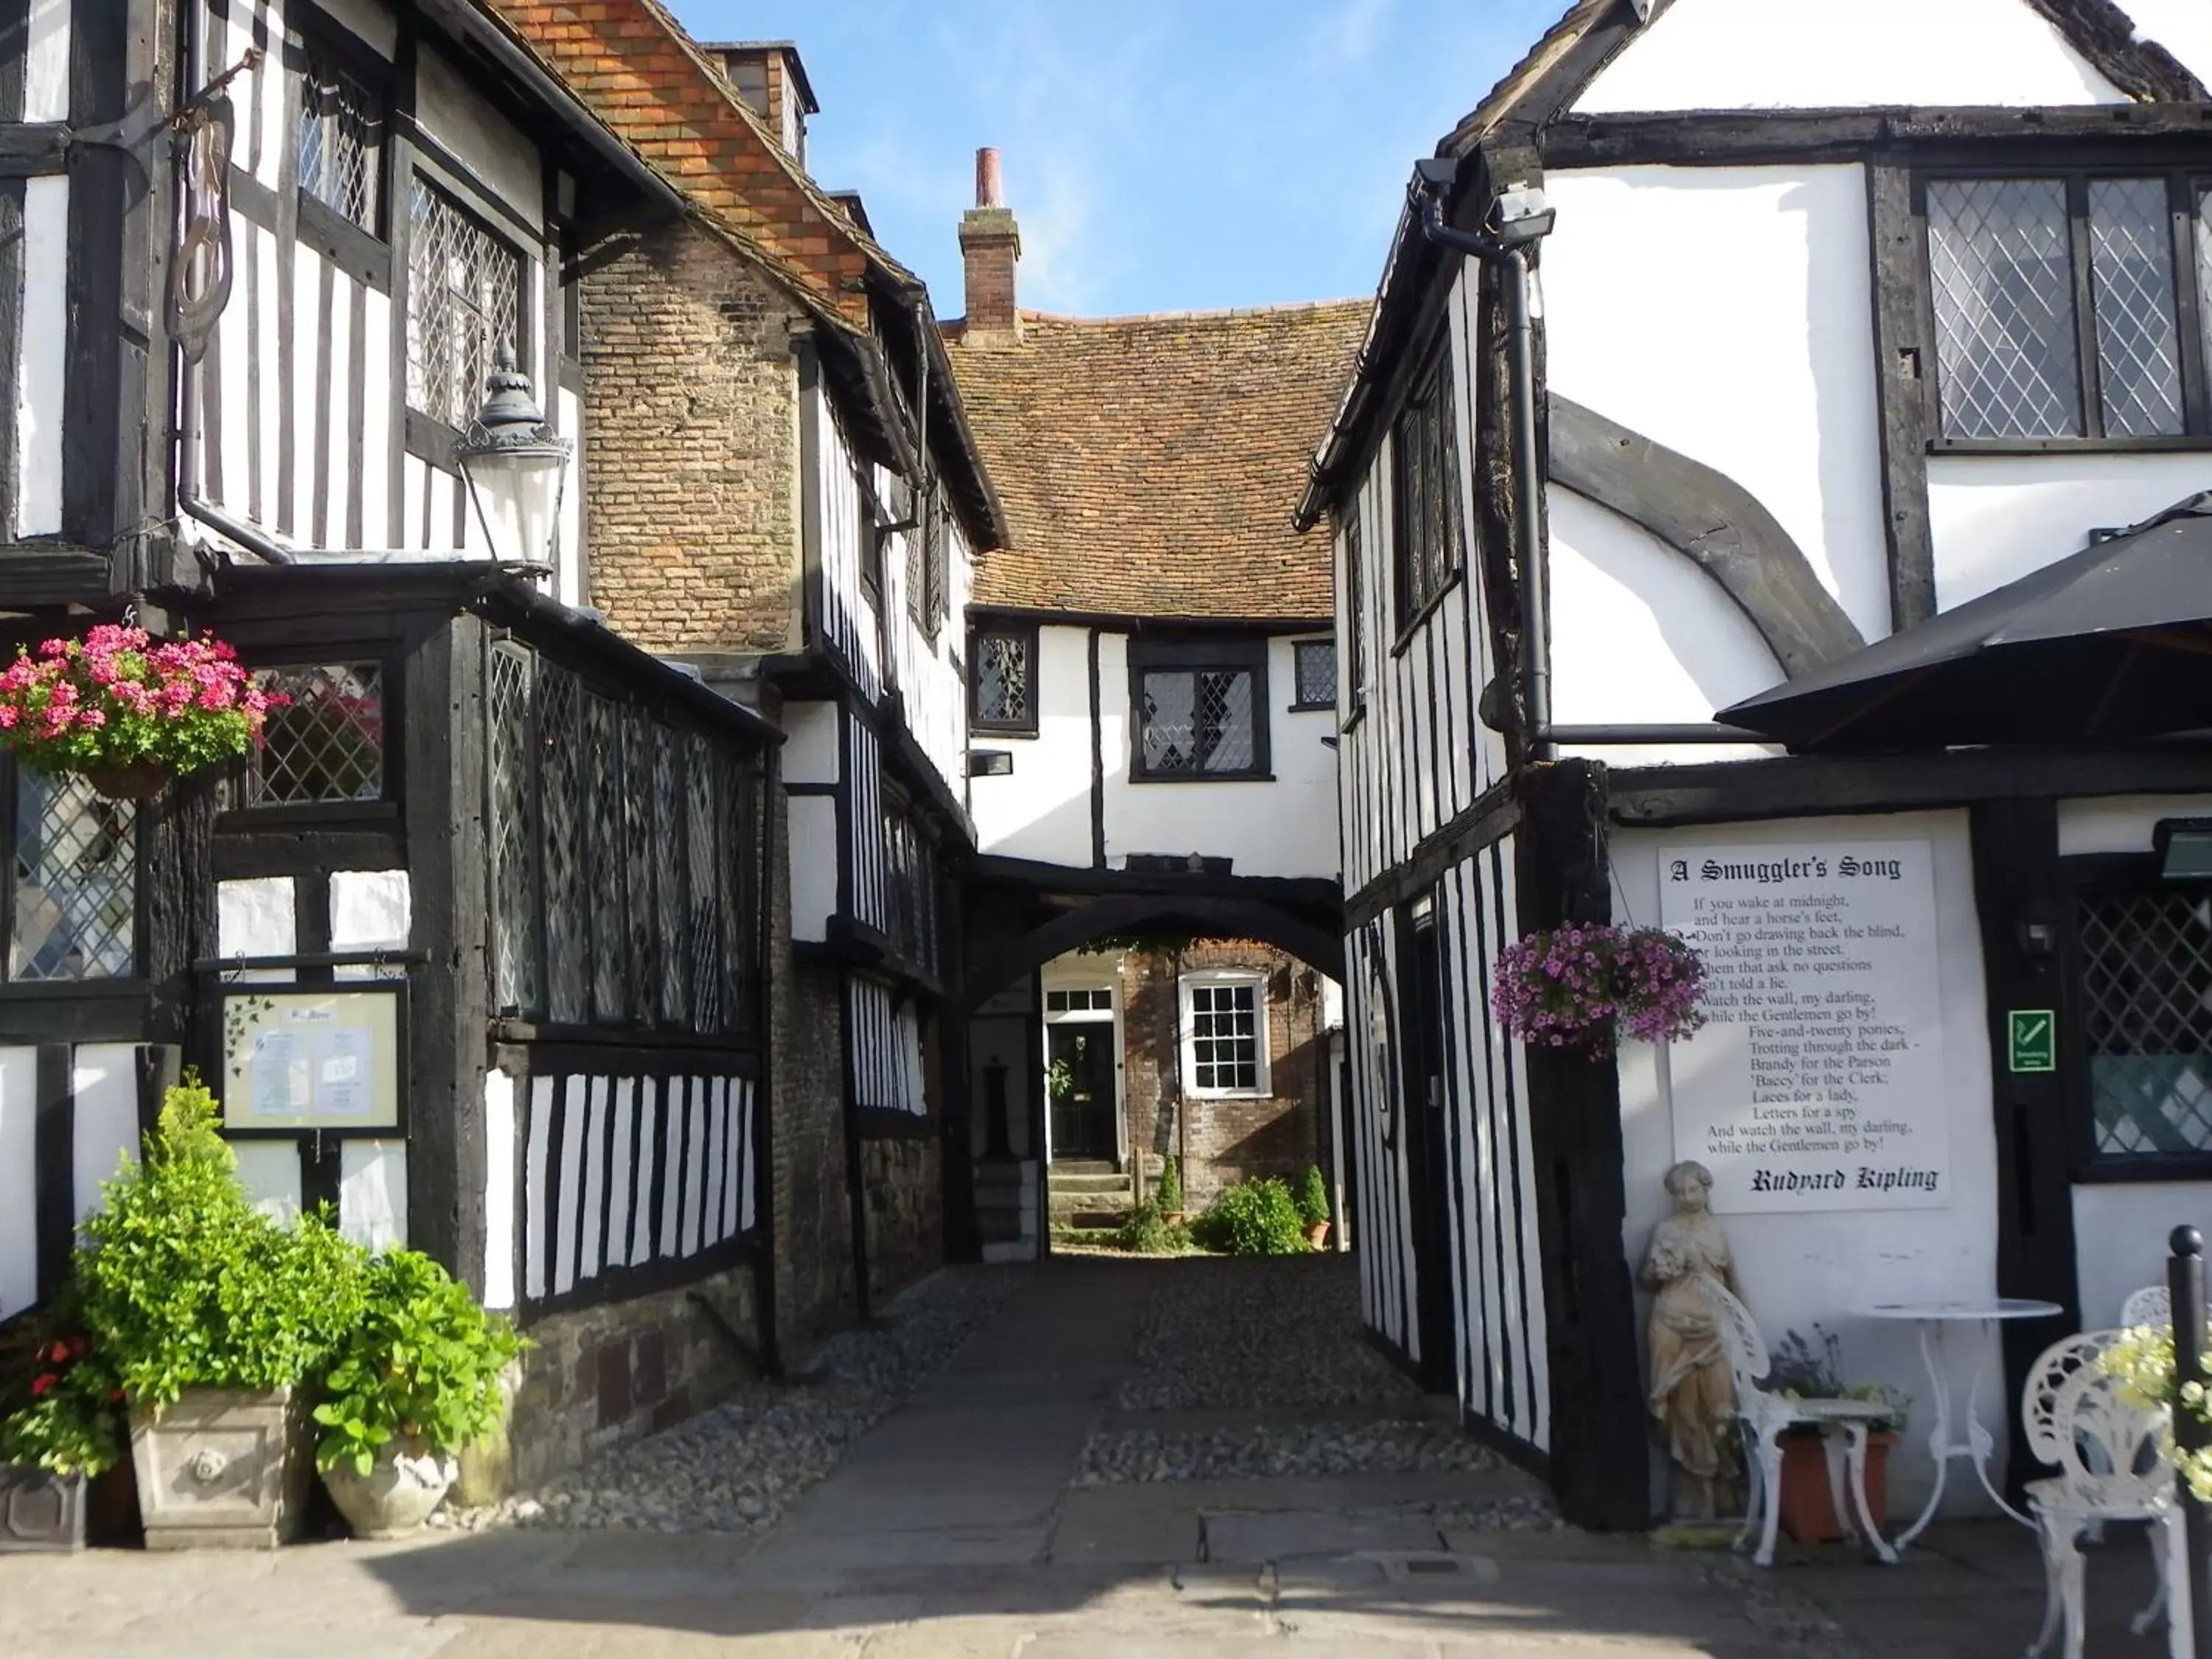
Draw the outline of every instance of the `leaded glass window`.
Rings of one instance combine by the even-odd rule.
[[[1036,732],[1035,669],[1036,633],[1017,629],[978,629],[971,637],[970,671],[973,690],[972,724],[981,729],[1028,732]]]
[[[1400,629],[1407,628],[1442,591],[1462,562],[1458,458],[1453,413],[1453,387],[1445,335],[1439,337],[1433,359],[1409,394],[1393,428],[1391,474],[1394,491],[1395,562]]]
[[[136,972],[137,807],[130,802],[107,800],[76,776],[51,776],[13,768],[15,801],[8,979],[19,982],[127,978]]]
[[[1200,1095],[1265,1094],[1267,1085],[1264,976],[1256,974],[1186,980],[1183,986],[1188,1087]]]
[[[503,643],[492,648],[488,659],[493,910],[496,946],[496,1000],[502,1012],[527,1013],[541,1006],[542,988],[538,913],[538,830],[532,815],[533,659],[526,651]]]
[[[248,755],[246,798],[248,805],[376,801],[384,797],[386,727],[381,668],[374,663],[276,665],[255,672],[259,688],[277,701],[266,716],[261,744]]]
[[[1365,575],[1363,567],[1364,550],[1358,501],[1343,520],[1346,571],[1346,631],[1350,672],[1346,703],[1354,711],[1364,705],[1365,689]]]
[[[1294,707],[1301,710],[1334,708],[1337,694],[1337,655],[1334,640],[1294,641],[1293,648],[1295,678]]]
[[[2204,181],[2166,174],[2112,177],[2056,173],[2044,177],[1929,179],[1923,187],[1930,309],[1935,325],[1937,428],[1942,441],[2044,443],[2176,439],[2208,430],[2198,342],[2210,317],[2201,298],[2212,264]]]
[[[2125,1158],[2212,1152],[2212,898],[2199,891],[2169,888],[2083,898],[2078,915],[2084,1031],[2095,1152],[2100,1157]]]
[[[410,180],[407,346],[407,392],[409,405],[459,431],[465,428],[483,403],[495,352],[502,343],[520,349],[524,343],[520,304],[521,260],[516,252],[446,194],[418,176]]]
[[[1255,675],[1249,668],[1146,671],[1142,675],[1139,746],[1142,772],[1150,776],[1250,775],[1257,769]]]
[[[380,234],[385,125],[383,102],[361,83],[310,48],[304,64],[297,136],[297,175],[301,195],[324,204],[351,223],[373,234]]]

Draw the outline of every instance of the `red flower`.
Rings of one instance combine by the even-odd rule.
[[[44,1397],[59,1381],[58,1375],[48,1373],[33,1378],[31,1384],[31,1392],[33,1398]]]
[[[65,1342],[58,1341],[51,1346],[47,1357],[52,1362],[57,1364],[66,1363],[72,1356],[70,1346]]]
[[[111,1403],[120,1403],[125,1399],[125,1393],[124,1389],[118,1387],[111,1389],[107,1396]]]

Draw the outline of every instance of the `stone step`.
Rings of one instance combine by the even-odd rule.
[[[1127,1176],[1115,1173],[1067,1175],[1056,1167],[1050,1176],[1050,1187],[1054,1195],[1084,1194],[1109,1194],[1127,1196],[1131,1190],[1131,1182]]]
[[[1117,1229],[1129,1218],[1126,1207],[1117,1211],[1088,1211],[1064,1212],[1055,1209],[1050,1218],[1054,1231],[1107,1231]]]
[[[1118,1220],[1127,1218],[1131,1207],[1127,1194],[1117,1195],[1091,1194],[1066,1197],[1055,1194],[1049,1204],[1048,1216],[1055,1223],[1096,1216],[1110,1216]]]
[[[1116,1175],[1114,1161],[1104,1159],[1054,1158],[1049,1165],[1051,1176],[1055,1180],[1066,1176]]]

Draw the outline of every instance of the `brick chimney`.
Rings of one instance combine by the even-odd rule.
[[[1018,344],[1022,337],[1015,277],[1020,253],[1020,236],[1014,214],[1002,204],[999,153],[994,148],[981,148],[976,154],[976,205],[963,215],[958,231],[964,265],[965,310],[964,343],[970,345]]]

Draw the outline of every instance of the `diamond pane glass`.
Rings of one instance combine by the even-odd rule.
[[[586,690],[581,694],[584,763],[583,773],[592,1017],[600,1023],[624,1020],[629,1012],[629,908],[624,894],[623,778],[618,708],[611,702]]]
[[[655,944],[660,969],[660,1019],[665,1024],[681,1026],[689,1016],[684,938],[687,866],[678,852],[683,846],[684,815],[677,783],[678,738],[667,726],[652,726],[651,836],[656,897]]]
[[[973,650],[975,692],[975,719],[979,723],[1026,727],[1033,722],[1029,635],[982,633],[976,635]]]
[[[410,405],[458,430],[465,428],[486,396],[486,380],[501,343],[520,346],[520,261],[514,253],[457,204],[418,177],[410,181],[406,391]]]
[[[2165,179],[2096,179],[2088,185],[2089,222],[2104,428],[2108,436],[2172,435],[2185,430],[2172,233]]]
[[[1254,1091],[1259,1087],[1259,1038],[1257,1031],[1257,988],[1249,984],[1193,986],[1190,994],[1194,1087],[1209,1091]]]
[[[380,227],[384,125],[381,106],[362,85],[311,52],[305,64],[298,133],[298,177],[301,193],[324,204],[351,222],[375,235]]]
[[[538,683],[545,956],[548,1007],[550,1018],[558,1023],[583,1023],[589,1016],[589,957],[584,889],[583,736],[580,729],[580,689],[571,674],[540,663]]]
[[[656,1017],[661,969],[658,960],[655,887],[660,858],[653,834],[652,802],[655,726],[635,709],[617,710],[622,734],[622,771],[613,781],[619,793],[625,872],[629,947],[627,978],[634,1018],[650,1023]]]
[[[1294,643],[1295,702],[1301,708],[1334,708],[1336,699],[1336,654],[1334,641],[1311,641]]]
[[[1147,672],[1144,676],[1142,743],[1146,770],[1163,774],[1233,774],[1251,770],[1255,763],[1254,686],[1251,671],[1239,669],[1187,672]]]
[[[533,659],[525,651],[502,644],[489,653],[488,674],[490,728],[492,896],[497,952],[495,994],[502,1012],[527,1014],[538,1009],[542,994],[538,949],[537,838],[531,814],[530,774]]]
[[[1943,432],[1966,438],[2079,436],[2081,429],[2072,268],[2064,184],[2054,179],[1933,180],[1927,189],[1927,214]]]
[[[694,732],[684,736],[685,854],[688,875],[685,919],[681,937],[691,997],[691,1024],[696,1031],[720,1030],[728,1004],[719,939],[718,896],[723,874],[717,855],[717,828],[714,807],[713,775],[714,750],[706,738]]]
[[[2179,890],[2084,899],[2080,914],[2083,996],[2096,1152],[2104,1156],[2157,1155],[2212,1151],[2212,900]]]
[[[76,777],[49,777],[17,769],[14,857],[14,906],[8,969],[14,981],[64,981],[129,977],[135,971],[136,808],[131,803],[107,800]]]
[[[719,746],[714,749],[715,782],[714,793],[722,879],[717,884],[717,909],[721,951],[721,971],[726,992],[720,1030],[737,1029],[745,1024],[751,996],[750,945],[752,840],[750,830],[757,823],[758,793],[753,772],[739,764],[728,750]]]
[[[250,805],[378,800],[384,795],[384,722],[380,668],[372,663],[282,666],[257,671],[256,680],[264,691],[285,700],[267,714],[261,744],[249,754],[246,800]]]
[[[2195,230],[2197,311],[2209,360],[2212,358],[2212,187],[2197,194]]]

